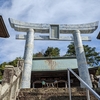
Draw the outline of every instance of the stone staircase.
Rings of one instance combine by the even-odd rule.
[[[68,88],[34,88],[36,89],[30,88],[32,89],[21,89],[18,96],[16,100],[69,100],[69,95]],[[81,88],[72,88],[71,90],[72,96],[72,100],[87,100],[86,95],[86,90]],[[89,100],[98,100],[90,93],[90,94],[91,99]]]

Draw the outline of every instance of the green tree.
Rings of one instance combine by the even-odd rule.
[[[96,52],[95,48],[96,49],[95,47],[89,47],[88,45],[84,45],[84,49],[86,57],[87,63],[92,66],[99,66],[100,65],[99,61],[100,63],[100,53]]]
[[[5,67],[5,65],[11,65],[15,67],[17,66],[17,63],[18,59],[23,59],[21,57],[17,57],[15,60],[8,62],[4,62],[1,64],[0,65],[0,79],[1,81],[2,77]]]
[[[44,54],[44,57],[53,57],[60,56],[60,49],[56,47],[55,48],[51,47],[48,47]]]
[[[68,47],[68,49],[65,55],[63,56],[75,56],[76,54],[74,44],[72,41],[70,45],[68,45],[67,49]]]
[[[4,63],[0,64],[0,70],[4,70],[5,66],[5,65],[9,64],[6,62],[2,62]]]
[[[45,55],[41,52],[37,52],[39,53],[33,54],[33,57],[43,57]]]
[[[93,66],[99,66],[100,62],[99,64],[100,60],[100,53],[96,52],[95,49],[97,48],[93,47],[89,47],[88,45],[83,45],[86,58],[87,62],[88,65]],[[65,55],[66,56],[75,56],[76,55],[75,50],[74,43],[72,42],[69,46],[68,44],[68,49]]]
[[[100,67],[99,65],[97,72],[96,70],[96,75],[100,75]]]
[[[19,59],[23,59],[20,57],[16,57],[16,59],[12,61],[8,62],[8,65],[14,65],[12,66],[17,67],[17,63]]]
[[[2,78],[2,73],[0,69],[0,81]]]

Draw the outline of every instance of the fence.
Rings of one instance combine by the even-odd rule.
[[[21,60],[18,60],[17,67],[12,66],[10,65],[6,65],[5,68],[3,77],[2,82],[2,84],[0,86],[0,100],[16,100],[16,98],[18,95],[20,89],[21,77],[24,64],[23,62],[25,61]]]

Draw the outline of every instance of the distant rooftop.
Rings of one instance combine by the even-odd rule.
[[[5,38],[11,37],[10,36],[8,32],[5,24],[2,16],[0,14],[0,37]]]

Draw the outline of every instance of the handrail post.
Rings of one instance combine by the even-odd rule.
[[[70,81],[70,72],[71,71],[67,70],[68,74],[68,82],[69,94],[69,100],[73,100],[71,98],[71,92]]]
[[[87,100],[90,100],[90,96],[89,91],[90,90],[86,89]]]

